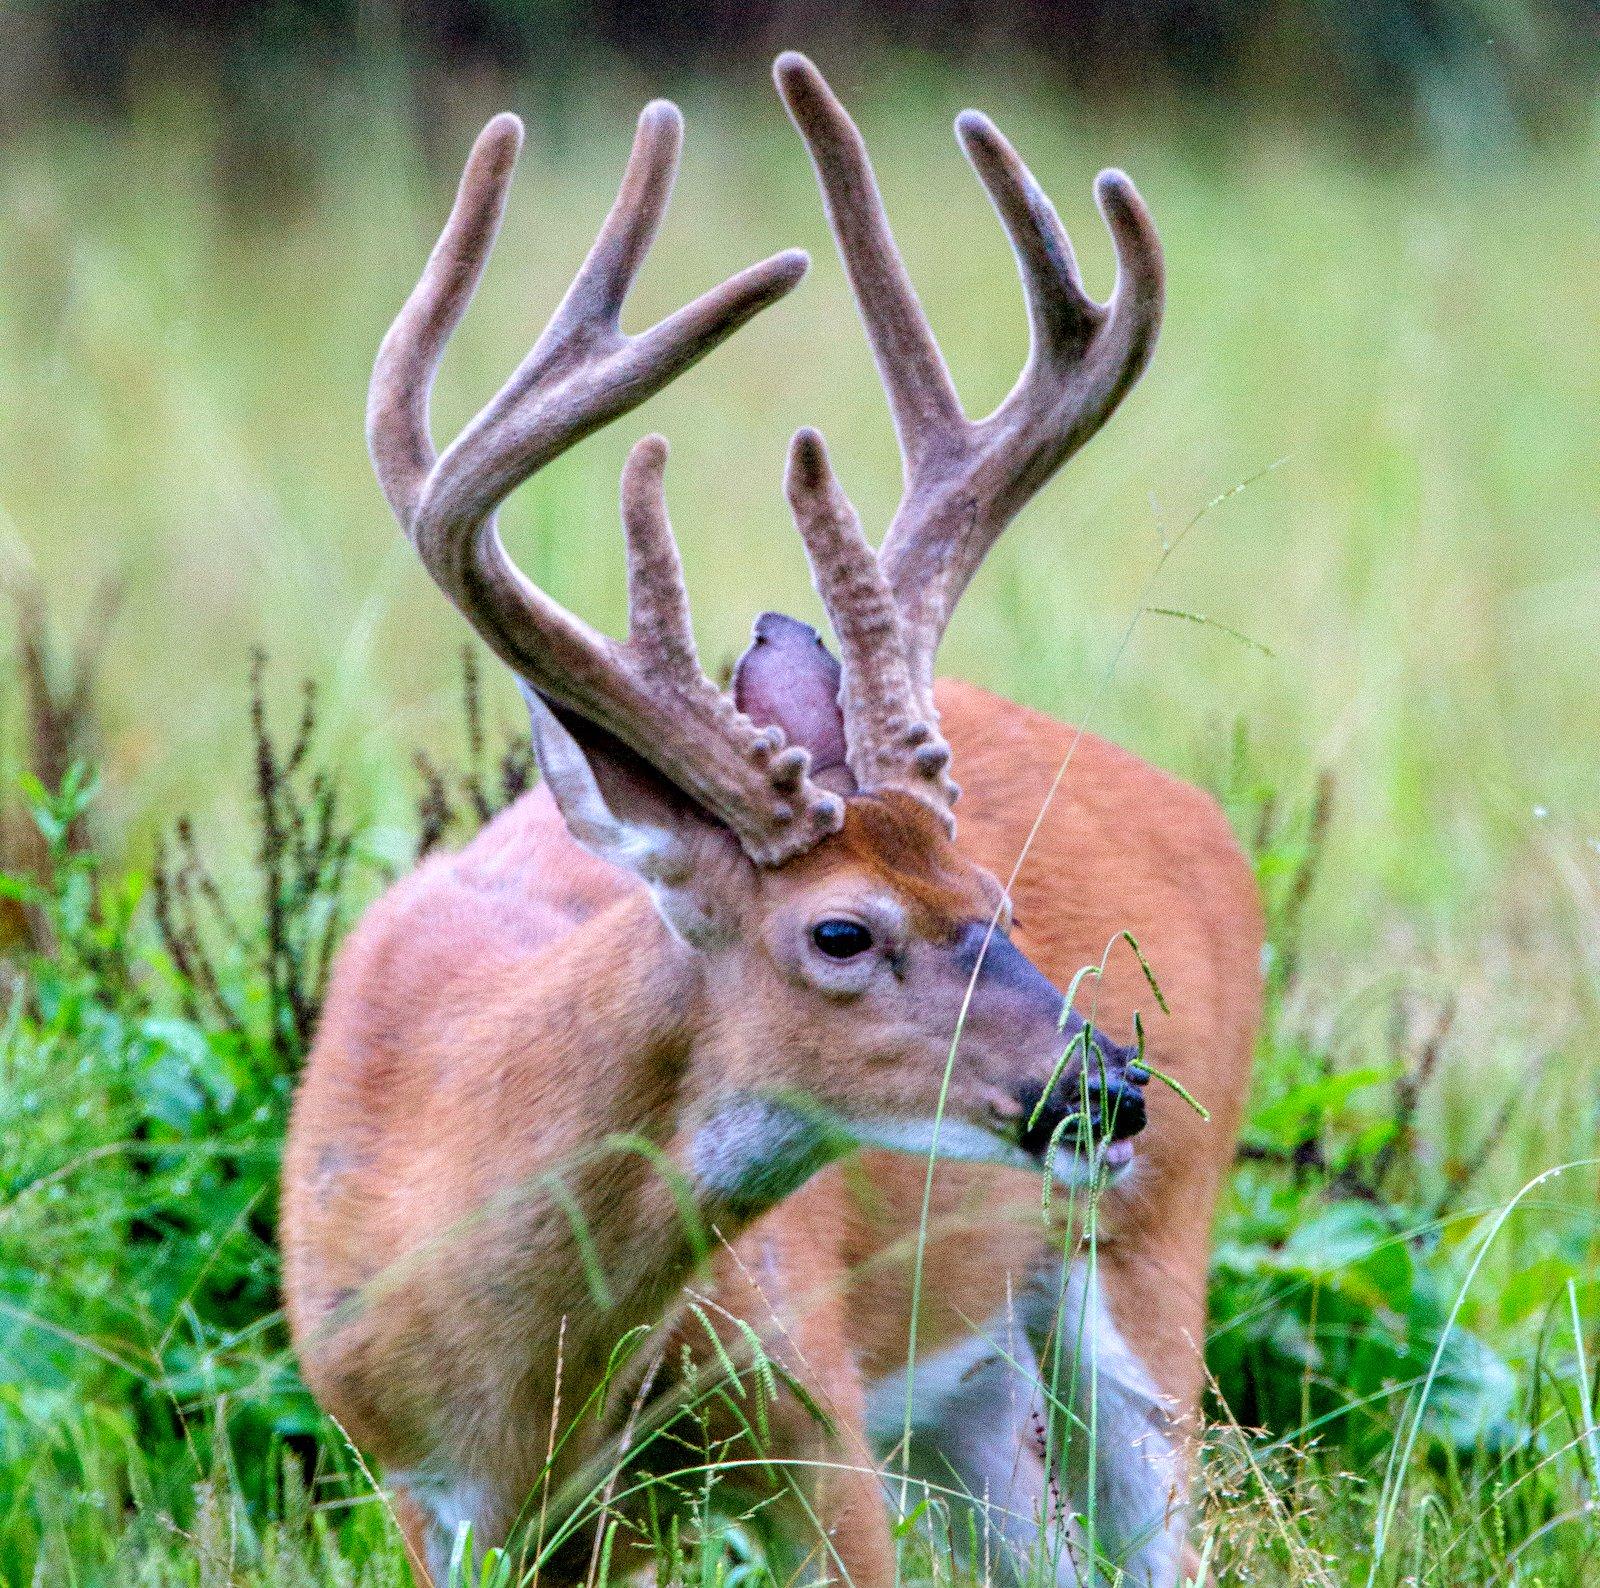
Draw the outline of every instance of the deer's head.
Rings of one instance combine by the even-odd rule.
[[[522,131],[513,117],[497,117],[477,140],[443,236],[378,355],[369,402],[369,440],[380,483],[431,574],[522,683],[543,777],[575,839],[646,885],[665,926],[663,952],[694,958],[701,1009],[694,1057],[705,1103],[696,1167],[735,1196],[780,1191],[843,1131],[867,1141],[968,1156],[1015,1162],[1054,1149],[1057,1172],[1074,1175],[1092,1153],[1119,1164],[1144,1116],[1132,1055],[1085,1029],[1060,994],[1009,940],[1005,889],[954,845],[955,785],[931,690],[935,651],[958,598],[1009,519],[1107,417],[1147,364],[1160,319],[1163,269],[1154,227],[1128,179],[1109,171],[1096,186],[1120,265],[1109,305],[1086,296],[1059,218],[1017,155],[986,117],[965,112],[956,131],[1017,252],[1032,328],[1032,351],[1014,390],[988,419],[967,419],[894,245],[861,136],[812,64],[789,54],[776,67],[777,84],[808,147],[891,405],[907,488],[879,552],[871,547],[814,430],[792,442],[786,491],[840,654],[798,621],[766,614],[726,693],[701,671],[664,496],[665,441],[649,436],[631,452],[621,482],[631,613],[625,642],[599,634],[534,587],[505,555],[494,511],[518,484],[581,437],[643,401],[798,282],[808,261],[793,251],[751,267],[642,334],[622,334],[619,311],[667,204],[681,141],[681,117],[663,101],[646,108],[616,204],[551,323],[504,388],[440,457],[427,434],[428,392],[445,344],[477,285],[499,224]]]

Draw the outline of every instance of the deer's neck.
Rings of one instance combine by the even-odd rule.
[[[721,1084],[726,1066],[714,1049],[703,958],[674,938],[644,896],[630,895],[526,960],[516,990],[499,1006],[508,1023],[479,1053],[459,1082],[477,1119],[475,1164],[462,1167],[454,1228],[468,1234],[449,1264],[453,1306],[464,1316],[497,1319],[508,1363],[523,1364],[505,1387],[520,1426],[545,1429],[560,1358],[560,1403],[580,1408],[601,1383],[612,1382],[612,1413],[629,1375],[615,1380],[617,1343],[631,1331],[652,1330],[675,1315],[685,1287],[703,1260],[840,1148],[782,1108]]]

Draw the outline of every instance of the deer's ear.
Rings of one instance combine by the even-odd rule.
[[[846,760],[845,727],[839,703],[841,668],[815,629],[804,622],[770,611],[757,618],[750,643],[734,670],[732,685],[736,705],[758,725],[780,727],[790,742],[811,751],[813,774],[832,773],[834,781],[844,772]]]
[[[650,891],[659,912],[675,934],[695,947],[710,947],[726,933],[732,892],[725,871],[748,863],[731,834],[619,741],[583,720],[560,713],[521,678],[517,681],[529,711],[533,752],[544,781],[572,837],[588,851],[636,876]]]

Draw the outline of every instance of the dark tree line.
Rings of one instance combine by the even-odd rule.
[[[210,75],[235,88],[292,70],[346,69],[378,59],[427,72],[490,68],[559,79],[619,60],[648,71],[716,75],[795,44],[842,60],[882,50],[957,62],[1019,57],[1076,97],[1123,97],[1132,92],[1218,103],[1277,99],[1381,137],[1418,129],[1439,116],[1537,135],[1585,111],[1600,60],[1600,10],[1589,0],[1010,0],[720,0],[647,5],[634,0],[338,0],[13,0],[0,11],[0,67],[13,116],[81,104],[114,111],[141,76],[163,68]]]

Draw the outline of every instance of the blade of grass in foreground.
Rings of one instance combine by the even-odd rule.
[[[1532,1178],[1499,1210],[1473,1258],[1440,1335],[1429,1369],[1404,1421],[1404,1435],[1393,1445],[1377,1507],[1371,1557],[1366,1582],[1368,1588],[1375,1588],[1390,1537],[1403,1486],[1409,1474],[1428,1399],[1440,1371],[1446,1349],[1472,1285],[1494,1241],[1518,1206],[1537,1188],[1569,1170],[1600,1168],[1600,1158],[1585,1158],[1553,1166]]]

